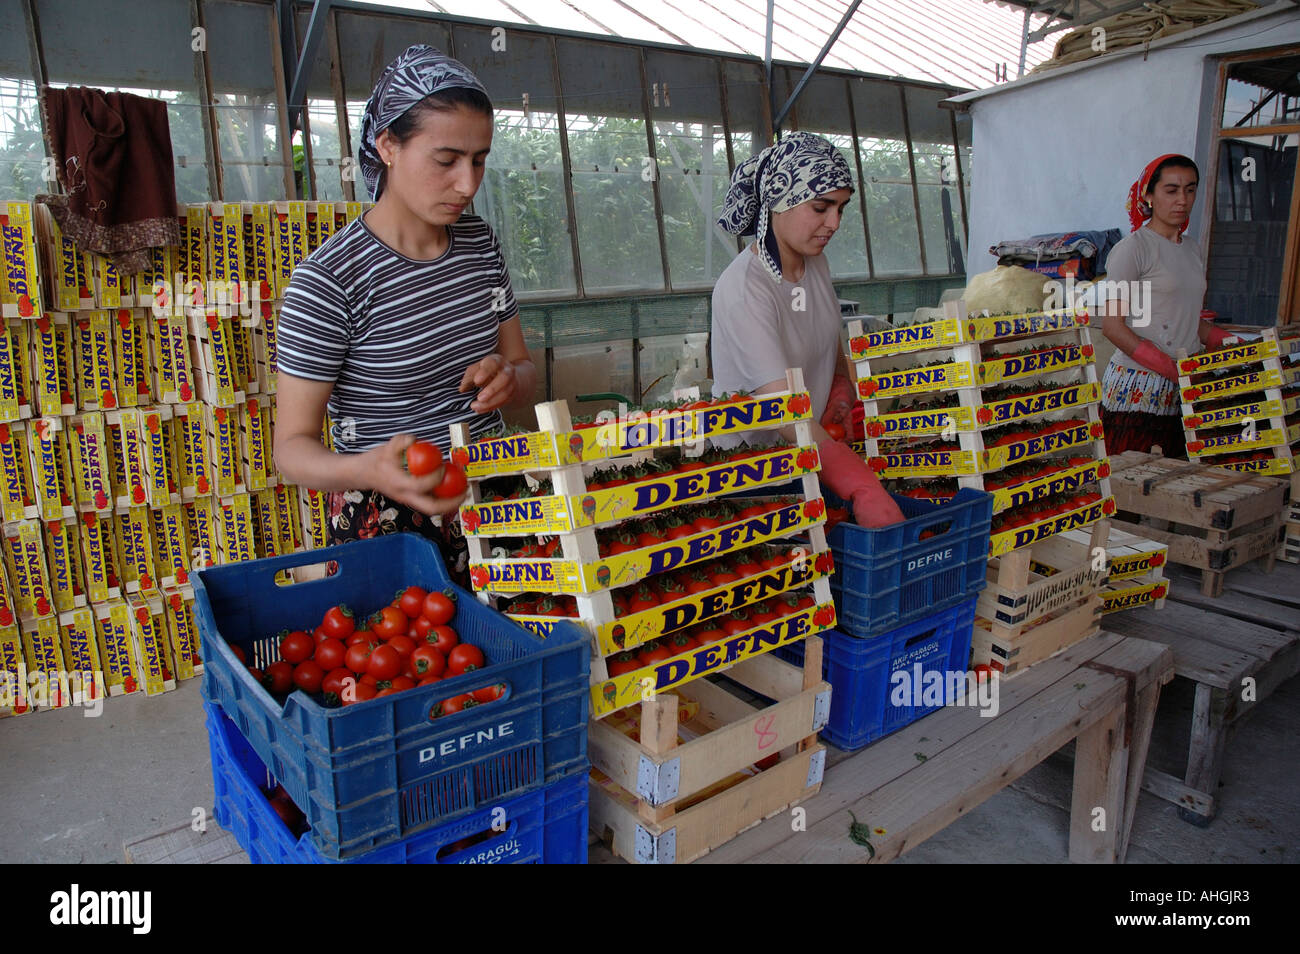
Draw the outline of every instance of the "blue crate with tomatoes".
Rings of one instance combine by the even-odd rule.
[[[861,527],[849,521],[838,522],[826,535],[836,563],[831,585],[841,630],[858,638],[875,638],[899,626],[961,602],[978,593],[986,584],[993,498],[991,494],[973,489],[961,489],[948,501],[941,503],[892,494],[906,520],[878,529]]]
[[[306,829],[306,819],[239,731],[217,706],[204,704],[213,769],[216,821],[234,836],[254,864],[457,864],[508,863],[585,864],[587,859],[588,823],[588,781],[585,772],[573,773],[540,789],[484,806],[461,817],[340,861],[322,856]]]
[[[203,698],[221,709],[306,817],[314,847],[329,860],[345,860],[472,813],[503,798],[524,794],[587,769],[586,730],[589,707],[589,638],[575,625],[565,620],[543,640],[452,584],[434,543],[418,535],[401,533],[295,554],[205,569],[195,575],[195,610],[205,661]]]
[[[832,685],[830,717],[821,737],[842,750],[854,751],[917,720],[925,715],[954,701],[957,678],[966,683],[977,598],[972,598],[867,640],[836,631],[824,633],[823,678]],[[802,667],[804,660],[804,644],[796,643],[773,650],[779,658]]]

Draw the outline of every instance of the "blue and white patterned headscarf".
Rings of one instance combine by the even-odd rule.
[[[770,213],[785,211],[819,196],[841,188],[853,190],[853,176],[846,161],[838,149],[823,137],[804,132],[794,132],[760,153],[742,162],[735,170],[718,225],[731,234],[757,236],[758,254],[768,273],[778,282],[782,279],[778,244],[770,226]]]
[[[378,200],[380,192],[379,182],[384,163],[377,149],[375,137],[428,95],[452,88],[466,88],[478,90],[486,96],[487,92],[475,75],[460,62],[427,45],[412,45],[387,67],[377,82],[366,106],[361,125],[360,165],[371,199]]]

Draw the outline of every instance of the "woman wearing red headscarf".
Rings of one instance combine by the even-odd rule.
[[[1118,348],[1104,372],[1102,384],[1102,415],[1108,452],[1143,451],[1159,446],[1166,457],[1186,457],[1174,357],[1180,349],[1190,354],[1219,347],[1228,334],[1199,319],[1206,288],[1205,266],[1197,245],[1183,237],[1196,196],[1199,174],[1196,164],[1185,156],[1170,154],[1153,159],[1130,189],[1127,205],[1133,233],[1117,244],[1108,257],[1106,278],[1127,291],[1127,308],[1110,305],[1103,320],[1103,334]]]

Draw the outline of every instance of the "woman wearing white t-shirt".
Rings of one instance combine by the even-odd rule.
[[[1200,179],[1196,164],[1185,156],[1169,154],[1153,160],[1130,189],[1128,208],[1133,231],[1108,254],[1106,280],[1130,289],[1127,319],[1112,306],[1103,320],[1103,333],[1117,348],[1103,375],[1102,416],[1108,453],[1117,454],[1130,449],[1148,452],[1157,445],[1167,457],[1186,457],[1174,354],[1181,350],[1189,354],[1220,347],[1228,333],[1199,318],[1206,288],[1205,266],[1196,244],[1183,238]]]
[[[876,528],[903,520],[902,512],[861,458],[843,441],[827,434],[827,426],[843,438],[856,399],[840,340],[841,312],[823,251],[839,226],[841,215],[852,194],[853,177],[841,153],[825,138],[797,131],[737,166],[719,225],[730,233],[757,237],[718,278],[713,294],[711,349],[715,396],[738,390],[761,394],[785,390],[785,369],[801,367],[818,423],[811,425],[822,462],[821,479],[834,493],[851,503],[858,524]]]

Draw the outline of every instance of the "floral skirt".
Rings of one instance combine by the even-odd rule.
[[[1107,453],[1114,456],[1130,449],[1147,453],[1158,446],[1166,457],[1186,459],[1185,439],[1181,419],[1181,409],[1178,385],[1149,370],[1122,367],[1112,360],[1103,374],[1101,410]]]
[[[417,533],[436,542],[453,581],[466,589],[470,588],[468,573],[468,549],[458,520],[429,517],[395,501],[391,501],[377,491],[330,492],[327,496],[328,540],[330,545],[401,532]]]

